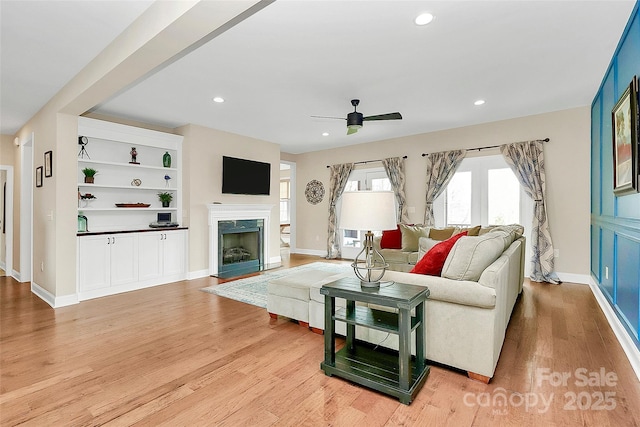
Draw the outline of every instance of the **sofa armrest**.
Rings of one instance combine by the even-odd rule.
[[[381,242],[382,236],[374,236],[373,241],[373,245],[375,250],[380,251],[381,249]]]

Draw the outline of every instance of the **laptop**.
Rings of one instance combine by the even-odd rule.
[[[172,222],[171,217],[171,213],[166,213],[162,212],[157,214],[157,221],[149,224],[150,227],[154,228],[177,227],[179,224],[175,222]]]

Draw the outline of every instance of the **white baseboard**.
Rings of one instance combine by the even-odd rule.
[[[209,269],[199,270],[187,273],[187,280],[192,280],[207,277],[209,276],[209,272]]]
[[[579,284],[583,284],[587,285],[590,284],[591,276],[587,274],[583,274],[567,273],[557,272],[558,276],[562,282],[567,282]]]
[[[636,346],[632,338],[627,331],[597,284],[591,276],[588,283],[595,297],[607,320],[623,349],[639,381],[640,379],[640,351]]]
[[[20,272],[13,270],[12,273],[12,277],[17,281],[21,283],[23,282],[21,278]]]
[[[48,304],[53,308],[58,308],[75,304],[79,303],[77,294],[72,294],[59,297],[55,296],[45,289],[33,282],[31,282],[31,290],[34,294],[40,298]]]
[[[305,255],[311,255],[323,257],[326,257],[327,253],[325,250],[318,250],[306,249],[294,248],[296,249],[291,249],[290,253],[300,254]]]

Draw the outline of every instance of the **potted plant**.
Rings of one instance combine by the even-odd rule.
[[[159,192],[158,195],[159,199],[162,203],[162,207],[169,207],[170,203],[171,202],[173,198],[173,194],[168,192]]]
[[[97,173],[97,170],[96,170],[92,168],[86,168],[82,169],[83,174],[85,175],[84,180],[85,183],[94,183],[94,177]]]

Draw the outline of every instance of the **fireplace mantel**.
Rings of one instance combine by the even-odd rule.
[[[271,204],[208,204],[209,246],[209,274],[213,276],[218,274],[218,223],[220,221],[258,219],[264,220],[264,227],[263,260],[268,263],[268,249],[270,244],[271,216],[272,210],[275,205]]]

